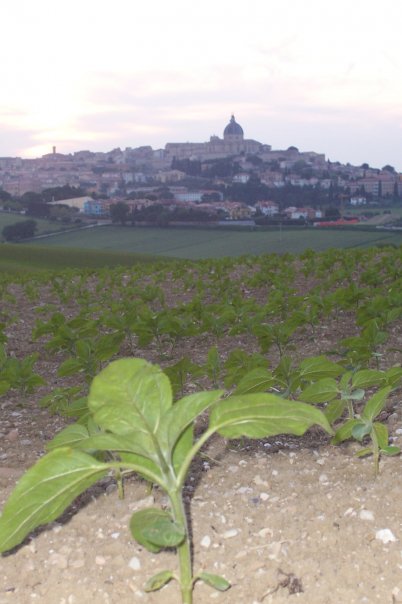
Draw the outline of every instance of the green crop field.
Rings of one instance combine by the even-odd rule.
[[[110,226],[103,226],[96,228],[60,234],[30,242],[29,245],[70,247],[75,248],[143,254],[190,259],[202,259],[249,254],[258,255],[266,253],[299,253],[308,248],[320,251],[330,248],[343,248],[366,247],[376,245],[402,245],[402,233],[386,231],[332,230],[305,229],[254,231],[194,229],[186,228],[141,228]]]

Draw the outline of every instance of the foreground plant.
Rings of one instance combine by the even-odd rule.
[[[131,532],[136,541],[151,552],[156,553],[165,548],[176,548],[179,560],[179,575],[169,569],[159,572],[146,583],[146,591],[158,590],[172,579],[179,580],[182,604],[191,604],[194,585],[198,579],[223,592],[231,586],[223,577],[204,572],[193,574],[191,536],[184,507],[182,492],[193,459],[211,436],[216,432],[226,438],[261,438],[281,433],[302,434],[314,423],[331,433],[330,425],[320,410],[304,403],[289,401],[271,394],[262,393],[233,396],[225,399],[221,390],[193,394],[173,403],[171,386],[168,378],[159,368],[141,359],[122,359],[112,363],[93,380],[87,403],[93,420],[87,425],[73,424],[58,434],[49,446],[50,452],[35,464],[21,479],[5,505],[0,521],[0,552],[8,551],[20,543],[33,529],[56,519],[77,496],[111,471],[115,473],[118,481],[125,472],[135,472],[165,490],[170,502],[169,511],[153,507],[135,512],[130,521]],[[197,439],[194,434],[194,423],[206,410],[210,411],[208,425]]]

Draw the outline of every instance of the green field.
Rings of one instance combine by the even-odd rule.
[[[351,248],[393,244],[398,246],[402,244],[402,233],[386,231],[333,230],[304,229],[255,231],[194,229],[186,228],[175,229],[104,226],[89,229],[60,234],[30,242],[29,245],[52,247],[56,246],[140,254],[149,254],[168,257],[191,259],[200,259],[249,254],[258,255],[266,253],[300,253],[309,248],[319,251],[331,248]]]

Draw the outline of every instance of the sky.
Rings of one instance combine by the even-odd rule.
[[[322,152],[332,161],[377,167],[389,164],[402,172],[402,2],[395,0],[339,0],[330,3],[319,0],[249,0],[245,3],[226,0],[153,0],[149,2],[134,0],[2,0],[0,48],[0,156],[38,157],[52,151],[53,144],[61,154],[86,149],[97,151],[151,145],[154,149],[163,148],[167,142],[206,142],[213,134],[221,137],[232,113],[243,128],[246,137],[283,150],[294,144],[300,151]]]

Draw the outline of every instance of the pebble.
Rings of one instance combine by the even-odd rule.
[[[249,487],[239,487],[236,492],[239,494],[247,494],[254,492],[252,491],[254,490]]]
[[[273,536],[273,532],[272,529],[268,528],[264,528],[257,532],[258,535],[265,538],[266,537],[271,537]]]
[[[260,499],[263,501],[267,501],[269,498],[269,494],[265,492],[261,492],[263,493],[260,493]]]
[[[259,476],[261,475],[256,475],[253,480],[254,483],[259,486],[268,486],[268,482],[264,480]]]
[[[63,555],[55,552],[50,555],[49,559],[49,563],[54,566],[55,566],[60,569],[66,569],[68,565],[68,561],[66,557],[66,556]]]
[[[106,560],[104,556],[99,555],[95,557],[95,561],[96,565],[100,566],[104,566],[106,564]]]
[[[19,434],[17,429],[13,429],[6,435],[6,439],[11,442],[17,441]]]
[[[362,509],[359,513],[359,518],[362,520],[374,521],[374,514],[372,511],[364,509]]]
[[[226,539],[232,538],[238,535],[239,531],[236,529],[228,529],[230,530],[225,531],[222,536],[225,540]]]
[[[321,474],[319,477],[319,481],[323,484],[328,484],[329,480],[328,481],[328,476],[325,474]]]
[[[377,531],[375,535],[376,539],[382,541],[382,543],[386,544],[388,543],[397,541],[397,539],[390,529],[386,528],[387,529],[381,529]]]
[[[209,548],[211,544],[211,538],[207,535],[205,535],[201,540],[200,545],[205,548]]]
[[[129,567],[133,570],[140,570],[141,568],[141,562],[139,558],[135,556],[131,558],[128,564]]]

